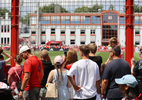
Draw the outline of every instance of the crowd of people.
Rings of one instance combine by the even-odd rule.
[[[124,60],[124,56],[123,52],[120,47],[116,38],[112,37],[109,42],[111,47],[109,52],[110,54],[107,61],[102,65],[102,56],[94,56],[97,51],[97,47],[95,43],[91,43],[86,45],[79,46],[79,54],[82,59],[78,60],[77,52],[73,49],[70,49],[66,55],[61,56],[57,55],[54,59],[53,66],[47,50],[43,49],[40,53],[40,58],[39,58],[31,53],[31,48],[25,45],[21,47],[18,54],[14,57],[15,66],[13,66],[9,69],[7,77],[4,72],[5,65],[10,61],[12,57],[6,53],[1,48],[0,51],[1,55],[0,56],[0,89],[2,83],[7,84],[12,91],[12,97],[17,100],[142,100],[142,61],[142,48],[140,54],[140,60],[136,64],[133,57],[131,60],[131,68],[129,63]],[[45,97],[48,86],[49,83],[53,83],[58,82],[58,98],[47,98]],[[21,64],[23,58],[25,61],[23,67]],[[18,84],[21,79],[21,85],[19,90]],[[5,55],[8,59],[4,60],[2,55]],[[11,100],[9,99],[2,99],[5,100]],[[15,95],[18,95],[17,99]]]

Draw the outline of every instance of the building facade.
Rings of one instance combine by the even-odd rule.
[[[96,13],[53,13],[33,14],[29,14],[30,18],[30,25],[31,31],[30,29],[31,36],[31,40],[37,41],[36,40],[36,38],[39,37],[39,40],[41,44],[44,44],[49,41],[62,41],[63,44],[68,45],[80,45],[84,44],[95,43],[99,46],[104,45],[108,45],[109,39],[112,37],[117,37],[121,46],[125,46],[125,17],[126,17],[124,13],[120,13],[116,11],[102,11],[104,12]],[[140,13],[135,13],[134,16],[135,16],[134,23],[134,44],[142,46],[142,14]]]

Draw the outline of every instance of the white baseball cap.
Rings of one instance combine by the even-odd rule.
[[[63,64],[63,58],[60,56],[56,56],[54,60],[54,64],[59,65]]]
[[[27,45],[23,46],[22,46],[19,51],[20,54],[30,49]]]
[[[0,89],[9,89],[9,86],[6,84],[2,82],[0,82]]]

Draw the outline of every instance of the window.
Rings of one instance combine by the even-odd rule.
[[[99,24],[100,24],[100,17],[98,15],[96,18],[96,23]]]
[[[61,31],[61,34],[65,34],[65,31]]]
[[[4,44],[6,44],[6,38],[4,38]]]
[[[9,26],[8,24],[7,32],[9,32]]]
[[[80,42],[81,46],[82,45],[86,43],[83,41]]]
[[[80,16],[71,16],[71,24],[79,24],[80,22]]]
[[[42,31],[41,34],[45,34],[45,31]]]
[[[125,24],[125,18],[121,16],[120,19],[120,24]]]
[[[7,42],[9,45],[9,38],[7,38]]]
[[[70,24],[70,16],[61,16],[61,24]]]
[[[140,23],[139,18],[139,16],[135,16],[134,20],[134,24],[139,24]]]
[[[51,24],[60,24],[60,16],[52,16],[51,19]]]
[[[103,13],[103,23],[117,23],[117,13],[109,12],[105,12],[107,13]]]
[[[91,34],[95,34],[95,30],[91,30]]]
[[[139,42],[135,42],[135,45],[139,45]]]
[[[90,16],[82,16],[81,19],[81,24],[90,24]],[[85,17],[85,18],[84,19],[84,17]]]
[[[75,34],[75,31],[71,31],[71,34]]]
[[[1,32],[3,32],[3,24],[1,27]]]
[[[45,44],[45,42],[41,42],[41,44]]]
[[[91,41],[91,43],[95,43],[95,41]]]
[[[135,31],[135,34],[140,34],[139,31]]]
[[[6,25],[4,25],[4,32],[6,32]]]
[[[3,44],[3,38],[1,38],[1,44]]]
[[[81,34],[85,34],[85,30],[81,30]]]
[[[36,34],[35,30],[34,32],[33,30],[31,34]]]
[[[51,29],[51,34],[55,34],[55,29]]]
[[[41,21],[41,24],[50,24],[50,21]]]
[[[75,40],[70,40],[70,44],[75,44]]]

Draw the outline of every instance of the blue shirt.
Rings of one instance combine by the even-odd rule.
[[[102,79],[106,79],[109,80],[108,85],[106,91],[106,98],[122,98],[124,97],[123,93],[119,91],[119,87],[118,84],[115,83],[115,79],[118,78],[120,78],[127,74],[131,74],[130,70],[130,66],[129,66],[128,62],[124,61],[126,60],[120,59],[115,59],[113,60],[106,65],[103,73]]]
[[[1,61],[0,62],[0,81],[3,81],[6,77],[4,71],[4,67],[6,62],[7,61],[3,60]]]

